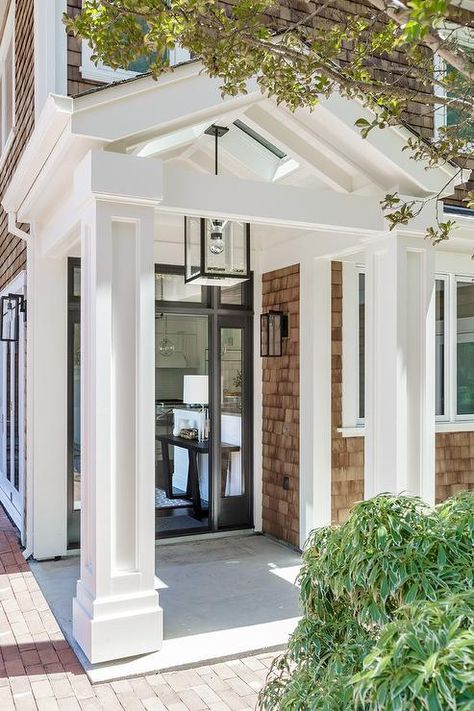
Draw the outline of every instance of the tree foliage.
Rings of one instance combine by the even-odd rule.
[[[302,11],[294,21],[276,22],[280,0],[234,0],[228,3],[211,0],[84,0],[82,12],[74,18],[64,17],[68,30],[86,39],[93,49],[93,59],[115,68],[127,68],[132,61],[145,57],[149,60],[149,70],[155,78],[168,68],[168,52],[178,45],[189,50],[192,56],[200,59],[209,75],[220,79],[223,93],[233,95],[246,92],[249,79],[256,77],[263,93],[295,110],[301,107],[314,108],[320,99],[336,91],[345,96],[356,99],[373,111],[373,120],[360,119],[358,124],[363,136],[387,126],[404,124],[407,111],[413,103],[421,101],[444,119],[449,114],[449,125],[440,128],[433,140],[415,134],[407,141],[406,148],[415,160],[426,159],[431,166],[454,160],[460,169],[471,165],[474,130],[473,100],[474,88],[474,66],[472,49],[466,39],[473,28],[474,16],[462,10],[462,0],[371,0],[352,6],[344,0],[301,0]],[[404,201],[384,203],[391,228],[404,224],[424,208],[424,200]],[[428,236],[436,241],[448,238],[452,224],[439,222]],[[402,52],[406,63],[401,73],[390,73],[389,62]],[[474,204],[474,195],[469,194],[469,205]]]
[[[474,705],[474,493],[463,493],[433,510],[414,497],[384,495],[355,505],[345,525],[316,530],[307,542],[300,579],[303,617],[291,639],[286,653],[275,662],[268,682],[259,700],[263,711],[348,711],[353,708],[368,711],[439,711],[449,709],[468,711]]]

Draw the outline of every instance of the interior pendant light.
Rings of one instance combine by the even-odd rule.
[[[160,355],[166,358],[171,356],[175,351],[175,346],[173,342],[168,338],[167,329],[168,324],[167,319],[167,315],[161,314],[161,318],[164,319],[164,335],[159,344],[159,351]],[[165,300],[164,299],[164,294],[163,275],[160,275],[160,280],[161,284],[160,288],[161,296],[161,301]]]

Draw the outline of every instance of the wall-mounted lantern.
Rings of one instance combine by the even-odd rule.
[[[277,357],[282,356],[283,344],[283,339],[288,338],[289,333],[288,324],[288,315],[280,311],[271,311],[260,316],[260,353],[262,357]]]
[[[15,342],[19,340],[19,325],[20,313],[25,313],[26,309],[26,301],[22,295],[16,294],[9,294],[1,297],[0,304],[0,341]]]
[[[206,285],[231,286],[250,278],[250,224],[220,219],[210,219],[190,217],[185,217],[185,282]]]

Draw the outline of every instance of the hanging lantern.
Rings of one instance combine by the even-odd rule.
[[[220,219],[213,219],[185,217],[185,279],[186,283],[192,282],[203,285],[210,285],[231,286],[250,278],[250,224]]]
[[[208,285],[232,286],[242,281],[250,278],[250,224],[237,221],[231,221],[224,218],[214,218],[186,217],[184,226],[185,258],[185,283],[192,282],[203,285]],[[229,128],[213,125],[206,129],[205,133],[214,137],[215,143],[215,175],[218,176],[218,151],[219,139],[228,132]]]

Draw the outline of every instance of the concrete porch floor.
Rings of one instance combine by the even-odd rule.
[[[72,601],[79,572],[79,557],[71,557],[56,561],[32,562],[31,568],[66,638],[73,647],[92,681],[98,681],[201,663],[265,649],[276,649],[286,644],[289,635],[296,625],[300,612],[297,589],[294,584],[301,560],[297,553],[263,536],[253,535],[178,542],[174,544],[156,546],[156,566],[157,584],[164,613],[164,643],[161,651],[141,657],[107,664],[90,666],[72,639]]]

